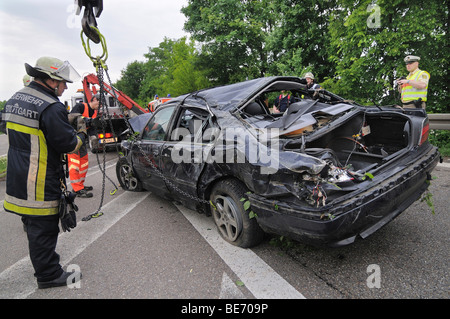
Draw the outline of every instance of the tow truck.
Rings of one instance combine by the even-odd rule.
[[[147,109],[143,108],[124,93],[102,81],[101,84],[96,74],[89,74],[82,79],[84,97],[83,102],[90,101],[97,92],[96,85],[101,86],[107,101],[102,100],[104,105],[100,107],[98,114],[97,119],[93,121],[94,126],[97,130],[97,134],[89,137],[89,145],[92,152],[100,151],[117,145],[123,137],[122,133],[128,129],[127,119],[147,113],[151,113],[155,110],[157,106],[170,100],[170,98],[151,102]],[[93,58],[89,53],[88,55],[97,67],[102,67],[107,56],[106,45],[102,42],[102,38],[97,26],[96,17],[98,18],[103,10],[103,0],[75,0],[75,4],[77,8],[76,14],[79,15],[83,7],[85,8],[82,20],[82,32],[92,41],[97,44],[101,43],[104,50],[102,57]],[[108,110],[107,114],[101,114],[105,109]],[[89,48],[89,43],[85,48]],[[82,36],[83,44],[85,44]],[[105,58],[100,62],[101,58]]]
[[[99,109],[97,120],[93,121],[93,125],[98,133],[89,137],[89,146],[92,152],[94,153],[115,147],[117,143],[121,142],[121,134],[128,128],[124,117],[131,118],[145,113],[149,113],[149,110],[142,107],[123,92],[103,82],[102,84],[105,91],[105,98],[103,102],[105,105]],[[94,95],[98,93],[97,86],[101,86],[96,74],[87,74],[82,81],[83,89],[78,91],[72,98],[72,107],[77,103],[83,102],[86,103],[91,100]]]

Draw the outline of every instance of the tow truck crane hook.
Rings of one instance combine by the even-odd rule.
[[[100,43],[100,37],[98,33],[93,29],[91,27],[97,28],[97,23],[95,18],[100,16],[103,10],[103,0],[74,0],[77,7],[76,14],[79,15],[83,6],[85,7],[83,17],[81,22],[83,31],[88,38],[96,44]],[[95,16],[94,13],[94,8],[95,10]]]

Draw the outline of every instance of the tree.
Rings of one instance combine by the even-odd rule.
[[[201,0],[189,0],[188,5],[181,10],[188,19],[185,25],[185,30],[191,33],[192,37],[202,44],[201,55],[202,65],[209,70],[208,74],[215,84],[225,84],[265,75],[268,69],[269,53],[266,48],[266,38],[271,32],[276,16],[272,15],[273,5],[273,0],[219,0],[215,1]]]
[[[329,19],[329,13],[336,5],[336,1],[330,0],[285,0],[283,1],[273,1],[273,13],[276,18],[277,24],[269,38],[268,43],[268,48],[272,52],[273,60],[269,69],[271,74],[278,75],[286,75],[301,76],[308,71],[313,72],[315,76],[320,81],[334,73],[335,66],[328,58],[328,48],[330,45],[330,36],[328,31]]]
[[[331,44],[328,51],[329,59],[336,67],[336,72],[323,84],[329,89],[349,99],[353,99],[364,104],[378,103],[383,104],[392,104],[399,103],[399,96],[394,87],[394,80],[407,74],[403,60],[406,55],[411,54],[421,56],[420,68],[428,71],[431,75],[427,111],[443,111],[446,106],[446,98],[448,94],[448,73],[447,62],[449,58],[447,47],[448,12],[446,1],[436,0],[427,2],[398,0],[394,1],[380,0],[374,5],[372,0],[355,1],[341,0],[330,14],[329,32],[331,37]]]
[[[196,50],[194,41],[187,42],[187,37],[176,40],[166,38],[160,43],[158,47],[150,48],[148,53],[144,54],[146,61],[142,62],[136,61],[130,64],[122,72],[122,77],[117,83],[117,87],[133,99],[141,101],[145,104],[152,100],[155,95],[164,96],[169,94],[176,96],[198,90],[209,86],[209,82],[204,72],[198,65],[198,54]]]
[[[173,44],[172,63],[169,68],[168,72],[173,80],[165,84],[164,87],[165,91],[170,92],[175,95],[179,95],[199,90],[208,87],[210,84],[205,73],[197,62],[198,60],[198,55],[195,49],[195,43],[192,39],[188,45],[186,42],[186,38],[183,38]]]
[[[140,89],[145,76],[145,66],[143,62],[135,61],[128,64],[126,68],[121,71],[121,78],[117,81],[116,86],[121,91],[125,92],[131,99],[136,100],[140,97]]]

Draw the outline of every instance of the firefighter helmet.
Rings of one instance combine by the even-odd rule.
[[[74,69],[68,61],[63,61],[56,58],[50,57],[42,57],[37,60],[35,68],[25,62],[25,67],[27,74],[33,77],[42,79],[49,78],[60,81],[65,81],[71,83],[80,79],[81,78],[77,71]]]

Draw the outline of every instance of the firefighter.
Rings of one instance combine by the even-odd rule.
[[[315,83],[315,79],[313,74],[311,72],[307,72],[304,76],[307,82],[306,88],[308,89],[312,89],[317,90],[315,89],[319,89],[322,87],[319,84]]]
[[[87,140],[78,151],[67,155],[68,161],[70,182],[73,190],[78,197],[89,198],[93,197],[93,195],[90,191],[94,190],[92,186],[85,186],[84,184],[89,165],[88,161]],[[81,114],[83,118],[88,120],[96,118],[97,116],[99,105],[99,96],[93,96],[90,103],[79,103],[73,107],[71,114]],[[88,129],[88,135],[90,135],[89,133],[92,129]]]
[[[399,87],[399,92],[401,93],[401,97],[402,103],[404,108],[421,108],[425,110],[426,106],[428,85],[430,77],[430,74],[426,71],[420,70],[419,65],[420,57],[411,55],[409,55],[403,60],[406,64],[406,68],[409,73],[406,79],[401,79],[397,80]]]
[[[66,83],[75,81],[79,76],[69,62],[50,57],[42,57],[37,60],[35,67],[25,63],[26,74],[34,77],[34,81],[13,95],[5,107],[6,126],[9,142],[7,169],[6,192],[4,203],[4,210],[21,216],[27,233],[30,258],[35,271],[34,275],[37,279],[38,288],[46,288],[67,285],[69,279],[80,280],[81,273],[74,274],[64,271],[59,263],[59,256],[55,251],[59,230],[60,204],[65,184],[65,177],[62,158],[64,153],[76,151],[80,148],[86,138],[86,130],[81,128],[77,133],[70,124],[65,106],[58,99],[67,87]],[[66,230],[67,220],[61,217],[61,224]]]

